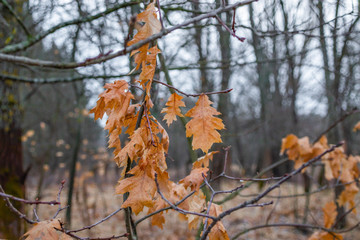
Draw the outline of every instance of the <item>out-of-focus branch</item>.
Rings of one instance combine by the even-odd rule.
[[[356,108],[354,108],[354,109],[346,113],[342,116],[336,121],[332,124],[325,130],[313,141],[314,143],[320,140],[321,137],[326,134],[338,124],[343,121],[348,117],[356,113],[360,113],[360,110]]]
[[[81,228],[74,230],[65,230],[66,235],[67,234],[70,233],[74,233],[79,232],[84,230],[88,230],[106,221],[110,218],[115,215],[120,211],[124,209],[122,208],[120,208],[116,210],[107,216],[95,223],[88,226],[85,226]]]
[[[67,62],[69,63],[59,62],[47,61],[39,59],[34,59],[21,56],[17,56],[5,54],[4,53],[13,52],[8,50],[6,51],[0,49],[0,60],[10,62],[34,66],[54,68],[63,69],[69,69],[88,66],[104,62],[109,60],[126,54],[144,45],[162,37],[176,30],[199,21],[203,19],[214,17],[218,14],[223,12],[230,11],[235,8],[249,4],[257,0],[246,0],[230,5],[223,8],[219,8],[208,13],[200,15],[185,21],[182,23],[170,28],[164,29],[158,33],[153,35],[146,39],[140,41],[136,43],[125,49],[120,50],[114,53],[110,53],[103,55],[99,55],[93,58],[86,59],[85,61],[79,62]]]
[[[47,36],[65,27],[73,25],[77,25],[95,20],[105,16],[113,12],[126,7],[138,4],[142,1],[138,0],[134,0],[134,1],[122,3],[115,6],[104,11],[91,16],[63,22],[35,36],[31,37],[27,40],[23,41],[19,43],[6,46],[4,48],[0,49],[0,53],[11,53],[27,49],[29,47],[30,47],[43,39]],[[3,2],[6,0],[2,0]]]
[[[36,201],[28,200],[20,198],[7,194],[3,192],[0,192],[0,196],[4,198],[5,200],[5,198],[21,202],[26,204],[33,205],[33,204],[38,205],[42,204],[49,205],[59,205],[60,203],[60,202],[53,200],[55,201],[42,201],[34,200]]]
[[[215,94],[228,93],[232,91],[234,89],[230,88],[232,89],[219,90],[221,91],[208,92],[197,94],[192,94],[186,93],[166,83],[162,82],[158,80],[153,80],[153,82],[161,84],[178,92],[188,97],[197,97],[201,95],[211,95]]]
[[[20,18],[16,13],[9,3],[5,0],[1,0],[1,1],[3,4],[15,18],[16,20],[24,31],[29,38],[31,35],[31,34],[26,27],[23,22]]]
[[[21,213],[18,209],[16,209],[10,201],[8,197],[7,196],[3,196],[4,199],[7,205],[10,209],[12,211],[22,219],[23,219],[27,222],[31,224],[33,224],[37,222],[35,221],[34,221],[28,218],[25,214]],[[0,186],[0,192],[5,193],[1,185]]]

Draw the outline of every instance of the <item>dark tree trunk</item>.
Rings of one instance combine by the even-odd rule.
[[[24,175],[22,161],[22,145],[21,141],[22,131],[18,126],[17,128],[13,122],[10,127],[4,128],[0,128],[0,183],[6,193],[23,198],[25,190],[24,181]],[[6,206],[4,201],[0,199],[0,238],[12,239],[16,239],[20,237],[22,232],[22,220],[16,215]],[[21,211],[22,206],[17,202],[13,202],[14,206]]]

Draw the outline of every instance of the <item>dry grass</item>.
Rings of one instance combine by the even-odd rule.
[[[243,209],[236,212],[225,218],[223,222],[231,237],[244,230],[251,227],[268,223],[302,223],[303,210],[305,206],[305,197],[291,198],[284,198],[280,199],[268,197],[261,200],[263,202],[274,200],[274,204],[269,206]],[[95,185],[88,180],[83,182],[81,186],[76,188],[73,207],[72,229],[79,228],[93,223],[101,219],[121,206],[122,198],[114,194],[114,186],[109,184],[101,186]],[[189,239],[193,239],[197,231],[189,231],[186,222],[182,221],[177,217],[178,213],[169,211],[166,217],[166,223],[163,229],[151,226],[149,221],[147,220],[138,225],[137,231],[140,239],[167,239],[172,240]],[[264,228],[241,235],[238,239],[307,239],[314,230],[311,230],[306,233],[298,229],[289,227],[278,227],[274,228]],[[103,237],[125,233],[124,218],[124,212],[119,213],[100,225],[90,230],[83,231],[79,236]],[[310,211],[308,218],[308,224],[323,225],[323,217],[321,208],[329,201],[333,200],[333,194],[332,190],[326,190],[311,196]],[[289,183],[271,192],[270,196],[287,195],[303,192],[301,186]],[[56,210],[56,206],[41,206],[38,211],[38,215],[43,219],[50,218]],[[53,200],[56,195],[58,186],[54,186],[46,188],[44,195],[47,196],[42,200]],[[241,203],[250,197],[238,196],[224,205],[224,210]],[[246,189],[241,192],[242,195],[251,195],[259,192],[258,186],[254,183],[250,188]],[[360,230],[357,229],[344,235],[345,239],[359,239]],[[348,226],[351,226],[357,222],[359,217],[353,213],[348,216]],[[230,189],[235,187],[239,183],[228,182],[221,185],[221,189]],[[28,196],[30,200],[35,194],[34,189],[28,187]],[[62,205],[66,206],[66,188],[62,196]],[[144,214],[140,214],[134,218],[138,219]],[[59,215],[64,220],[64,212]]]

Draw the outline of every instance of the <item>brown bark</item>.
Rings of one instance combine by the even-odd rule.
[[[25,187],[24,184],[24,175],[22,161],[22,149],[21,138],[22,132],[21,128],[16,127],[12,123],[9,128],[0,128],[0,184],[4,187],[5,192],[14,196],[24,198]],[[0,202],[0,237],[8,239],[16,239],[20,237],[22,232],[22,222],[19,217],[10,211],[10,210],[2,199]],[[14,206],[21,211],[22,206],[17,202],[13,202]]]

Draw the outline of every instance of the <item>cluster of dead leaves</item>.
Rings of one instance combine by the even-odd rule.
[[[168,206],[159,193],[155,180],[155,176],[160,190],[164,197],[174,204],[187,196],[195,189],[196,192],[180,204],[179,208],[193,212],[202,212],[205,208],[205,196],[199,189],[207,175],[209,162],[215,152],[208,152],[212,145],[217,142],[222,142],[218,130],[224,129],[223,121],[215,116],[219,114],[211,105],[212,103],[206,95],[200,95],[195,106],[184,115],[192,119],[186,124],[186,137],[193,137],[193,149],[200,149],[206,154],[195,163],[191,173],[178,183],[171,181],[167,172],[167,165],[165,160],[169,145],[169,138],[166,131],[151,113],[152,105],[150,91],[156,67],[156,56],[160,51],[156,45],[150,48],[150,44],[146,44],[131,53],[136,64],[135,70],[142,69],[137,81],[144,90],[145,94],[144,101],[140,104],[132,104],[133,96],[126,81],[122,80],[104,85],[105,91],[100,94],[96,106],[89,112],[95,114],[95,119],[102,118],[106,112],[108,119],[105,127],[109,132],[109,147],[114,148],[115,162],[124,170],[116,188],[116,194],[129,194],[122,207],[130,207],[135,214],[141,213],[146,206],[149,214]],[[137,16],[137,33],[128,45],[132,45],[157,33],[161,30],[161,24],[157,18],[155,6],[152,2],[145,10]],[[179,107],[185,107],[182,97],[173,92],[161,113],[165,113],[164,119],[169,126],[179,117],[184,117]],[[210,234],[211,239],[228,239],[227,232],[219,221]],[[190,229],[198,227],[199,223],[199,216],[189,214],[185,215],[179,214],[180,218],[186,220]],[[151,217],[152,224],[162,228],[165,220],[163,211]],[[126,133],[129,137],[123,147],[119,137],[120,133]],[[217,208],[216,212],[210,210],[210,214],[218,214],[222,210],[214,203],[211,208]],[[126,173],[128,165],[135,166]]]
[[[192,119],[186,124],[186,137],[193,137],[193,149],[200,149],[206,154],[194,163],[191,173],[178,183],[171,181],[167,172],[166,156],[169,145],[169,138],[166,131],[152,114],[150,110],[153,106],[151,100],[150,91],[156,67],[156,57],[160,51],[156,45],[146,44],[130,53],[136,64],[135,70],[141,69],[138,82],[145,92],[144,100],[141,104],[133,104],[134,97],[129,89],[128,83],[124,80],[120,80],[104,85],[105,91],[100,94],[96,106],[89,112],[94,114],[95,120],[101,118],[106,114],[108,118],[105,127],[109,132],[108,147],[114,149],[114,160],[123,170],[116,190],[117,194],[129,193],[127,198],[121,206],[125,208],[129,206],[136,215],[148,207],[148,214],[168,206],[159,193],[155,181],[156,177],[161,192],[166,199],[174,204],[183,199],[195,190],[197,191],[177,206],[181,209],[197,213],[205,211],[205,196],[199,189],[207,175],[209,163],[215,152],[208,152],[213,143],[222,142],[218,130],[224,129],[223,121],[215,116],[219,114],[211,105],[212,103],[206,95],[201,95],[193,108],[184,115]],[[137,15],[137,21],[136,25],[137,33],[127,45],[132,45],[157,33],[161,30],[161,25],[157,17],[155,6],[151,2],[144,12]],[[60,239],[54,228],[61,228],[58,220],[39,222],[28,232],[23,236],[27,239]],[[170,127],[171,122],[176,121],[176,116],[183,117],[180,107],[185,107],[182,97],[173,92],[166,104],[166,108],[161,111],[165,114],[164,119]],[[209,233],[210,239],[229,239],[225,229],[220,220]],[[190,229],[198,228],[200,222],[199,216],[191,214],[179,214],[180,218],[187,221]],[[151,223],[162,228],[165,221],[163,211],[152,217]],[[216,216],[221,213],[221,207],[215,204],[211,204],[210,214]],[[126,142],[122,144],[119,136],[123,133],[129,136]]]
[[[336,201],[336,203],[332,201],[327,203],[323,209],[324,215],[324,228],[331,228],[335,223],[337,212],[337,205],[341,207],[347,205],[355,214],[356,211],[354,199],[359,190],[358,186],[356,184],[356,180],[360,174],[358,163],[360,163],[360,156],[346,155],[343,147],[340,147],[322,157],[321,161],[324,165],[325,169],[325,178],[329,181],[335,179],[339,181],[345,185],[345,187]],[[282,139],[281,155],[286,151],[289,159],[295,161],[295,169],[299,168],[304,163],[319,155],[330,148],[326,137],[322,136],[318,142],[311,144],[308,137],[299,138],[292,134],[291,134]],[[333,239],[335,235],[339,239],[343,239],[342,235],[329,232],[315,232],[310,238],[310,240],[320,240]],[[360,122],[354,127],[354,131],[360,130]]]

